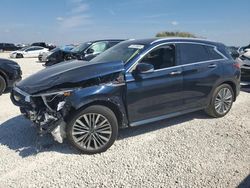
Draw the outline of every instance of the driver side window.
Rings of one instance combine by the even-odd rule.
[[[158,70],[166,68],[175,66],[176,65],[175,50],[175,46],[173,45],[166,45],[159,47],[150,52],[144,56],[144,58],[139,62],[142,63],[146,63],[151,64],[154,66],[154,70]]]

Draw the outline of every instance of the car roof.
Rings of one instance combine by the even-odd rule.
[[[190,38],[174,37],[168,37],[166,38],[155,38],[143,39],[139,39],[133,40],[135,39],[130,39],[130,41],[134,41],[132,42],[140,44],[149,45],[158,44],[166,42],[183,42],[200,43],[204,43],[210,45],[216,45],[220,44],[220,43],[204,39],[200,38]]]
[[[100,39],[102,40],[97,40],[87,41],[88,44],[88,42],[91,43],[97,42],[108,41],[123,41],[126,39]]]
[[[26,48],[37,48],[35,47],[40,48],[45,48],[41,46],[30,46]]]

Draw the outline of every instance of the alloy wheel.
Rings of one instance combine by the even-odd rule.
[[[214,102],[215,109],[218,114],[223,115],[227,113],[230,109],[232,105],[233,101],[233,95],[230,89],[228,88],[222,88],[218,93],[215,99],[215,104]]]
[[[104,147],[109,141],[111,137],[112,133],[112,128],[110,123],[107,118],[100,114],[96,113],[88,113],[83,115],[76,119],[76,120],[72,127],[72,137],[75,143],[80,147],[89,150],[97,150]]]

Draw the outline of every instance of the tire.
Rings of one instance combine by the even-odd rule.
[[[82,110],[75,113],[70,119],[66,129],[67,136],[68,142],[72,145],[82,153],[85,154],[94,154],[103,152],[110,148],[116,140],[118,133],[118,126],[117,119],[113,111],[106,107],[98,105],[94,105]]]
[[[21,54],[16,54],[16,58],[23,58],[23,55]]]
[[[206,109],[205,110],[205,111],[209,116],[217,118],[224,117],[230,110],[232,106],[234,99],[235,95],[231,86],[227,84],[223,84],[219,86],[215,89],[215,90],[210,101],[210,103]]]
[[[5,79],[1,76],[0,77],[0,95],[6,90],[6,86],[7,86]]]

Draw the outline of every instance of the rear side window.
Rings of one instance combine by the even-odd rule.
[[[209,55],[209,59],[212,60],[222,59],[223,57],[217,52],[216,51],[214,48],[215,47],[208,46],[204,46],[207,50]]]
[[[213,60],[222,59],[222,56],[216,52],[212,46],[209,46],[197,44],[180,44],[180,48],[182,64],[186,64],[199,62]]]
[[[40,47],[34,47],[33,50],[42,50],[44,48]]]
[[[183,64],[186,64],[198,62],[205,61],[209,60],[209,56],[207,51],[204,47],[203,45],[193,44],[180,44],[181,58]]]

